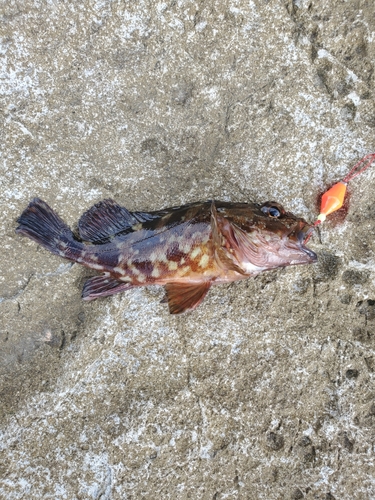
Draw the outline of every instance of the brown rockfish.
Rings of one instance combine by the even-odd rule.
[[[170,313],[175,314],[193,309],[201,303],[211,285],[230,282],[254,276],[263,271],[291,265],[314,263],[317,259],[316,254],[302,244],[310,225],[305,220],[285,211],[278,203],[268,202],[262,205],[249,203],[235,203],[216,201],[199,202],[152,212],[131,212],[111,200],[101,201],[83,214],[78,224],[79,236],[75,235],[54,211],[42,200],[34,198],[19,218],[16,232],[27,236],[55,254],[103,273],[89,279],[84,286],[82,296],[85,301],[111,295],[139,286],[152,284],[165,285],[166,295]]]

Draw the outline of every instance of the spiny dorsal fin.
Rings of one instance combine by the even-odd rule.
[[[195,308],[203,301],[211,285],[211,283],[207,281],[200,283],[169,283],[165,285],[165,288],[170,314],[179,314]]]
[[[103,274],[105,275],[95,276],[87,280],[84,285],[82,293],[82,298],[87,301],[93,300],[99,297],[103,297],[116,294],[125,290],[132,288],[132,284],[117,280],[111,277],[107,273]]]
[[[150,213],[146,212],[129,212],[126,208],[119,205],[112,199],[107,199],[96,204],[81,216],[78,225],[80,236],[83,240],[91,242],[95,244],[108,242],[114,237],[119,234],[125,234],[133,231],[132,226],[138,223],[146,222],[162,216],[164,211]]]

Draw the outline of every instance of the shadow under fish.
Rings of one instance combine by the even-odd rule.
[[[199,202],[152,212],[131,212],[110,199],[99,202],[83,214],[78,224],[79,239],[52,209],[42,199],[34,198],[18,219],[17,233],[25,235],[53,253],[72,261],[102,272],[100,276],[92,277],[85,283],[82,294],[83,300],[90,300],[115,294],[135,287],[153,284],[164,285],[170,313],[177,314],[193,309],[201,303],[212,285],[240,280],[256,275],[263,271],[291,265],[312,263],[317,261],[317,255],[302,244],[311,225],[304,220],[285,211],[279,203],[269,202],[262,205],[250,203],[235,203],[216,201]]]

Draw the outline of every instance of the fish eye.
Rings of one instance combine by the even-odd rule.
[[[270,207],[268,212],[270,217],[272,217],[276,218],[280,216],[281,215],[279,210],[275,207]]]
[[[273,206],[263,206],[261,209],[262,212],[270,217],[275,218],[276,218],[280,217],[281,213],[279,209],[277,207]]]

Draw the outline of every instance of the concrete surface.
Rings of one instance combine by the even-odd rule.
[[[213,197],[235,201],[278,201],[298,215],[314,220],[318,195],[345,174],[364,154],[375,150],[375,9],[373,0],[125,1],[2,1],[1,106],[2,113],[0,338],[1,430],[0,498],[9,499],[321,499],[375,499],[374,459],[375,433],[375,324],[374,209],[375,167],[351,183],[348,208],[325,225],[309,246],[320,254],[319,264],[270,272],[244,282],[213,288],[199,310],[181,317],[169,316],[159,287],[136,290],[90,304],[80,301],[81,287],[90,272],[60,259],[15,234],[15,220],[34,195],[46,199],[72,227],[90,205],[108,196],[134,210],[155,209]]]

